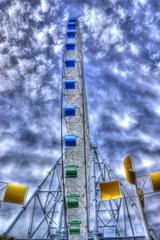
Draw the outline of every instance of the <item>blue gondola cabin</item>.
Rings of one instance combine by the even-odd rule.
[[[71,30],[75,31],[76,29],[76,23],[68,23],[68,30],[70,30],[71,32]]]
[[[69,18],[68,22],[71,23],[77,23],[77,18],[73,17],[71,18]]]
[[[64,88],[67,90],[72,90],[76,88],[76,81],[74,80],[65,80],[64,83]]]
[[[68,31],[67,34],[67,38],[72,39],[76,38],[76,32],[74,31]]]
[[[76,64],[76,61],[72,59],[69,59],[65,60],[65,67],[68,68],[75,68]]]
[[[77,136],[74,134],[69,134],[64,137],[65,146],[68,147],[73,147],[77,145]]]
[[[64,116],[66,117],[75,116],[76,114],[76,106],[64,106]]]
[[[73,43],[67,43],[66,46],[66,51],[75,51],[75,44]]]

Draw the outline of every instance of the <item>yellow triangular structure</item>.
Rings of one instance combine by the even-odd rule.
[[[14,184],[11,183],[7,184],[7,185],[3,201],[5,202],[9,202],[19,204],[24,204],[26,199],[26,196],[28,191],[28,187],[23,185],[18,184]]]
[[[130,184],[132,184],[136,185],[136,181],[135,172],[133,171],[132,160],[130,155],[128,155],[124,160],[124,171],[126,179]]]
[[[155,173],[150,173],[149,175],[151,180],[154,192],[159,192],[160,190],[160,172],[153,172]]]
[[[112,181],[110,182],[106,182],[100,183],[100,184],[101,200],[104,201],[115,199],[122,198],[121,192],[120,189],[120,185],[118,181]]]

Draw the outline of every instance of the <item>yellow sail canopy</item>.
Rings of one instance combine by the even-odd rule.
[[[26,196],[28,191],[28,187],[23,185],[18,184],[14,184],[11,183],[7,184],[7,185],[3,201],[8,202],[19,204],[24,204],[26,199]]]
[[[110,182],[106,182],[100,183],[100,184],[101,200],[104,201],[115,199],[122,198],[121,192],[120,189],[120,185],[118,181],[112,181]]]
[[[135,172],[133,171],[132,160],[129,154],[124,160],[124,171],[126,179],[129,183],[136,185],[136,181]]]
[[[154,192],[156,192],[160,191],[160,172],[153,172],[155,173],[150,173],[149,175],[151,180]]]

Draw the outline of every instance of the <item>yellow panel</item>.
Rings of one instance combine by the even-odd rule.
[[[4,201],[6,202],[10,202],[18,204],[24,204],[25,202],[26,197],[28,189],[28,187],[23,185],[15,184],[13,184],[9,183],[8,185],[7,183],[6,193],[5,191]]]
[[[156,172],[154,173],[150,173],[149,175],[151,179],[153,187],[154,192],[156,192],[160,191],[160,172]]]
[[[124,171],[126,179],[129,183],[136,185],[136,183],[135,172],[133,171],[132,160],[129,154],[124,160]]]
[[[120,198],[122,198],[120,189],[120,185],[118,181],[111,181],[113,182],[108,182],[100,183],[100,184],[101,200],[104,201]]]

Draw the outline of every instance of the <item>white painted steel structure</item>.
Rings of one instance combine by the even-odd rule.
[[[63,69],[63,87],[65,81],[69,79],[74,79],[76,82],[74,90],[66,90],[64,86],[63,89],[62,96],[63,100],[62,109],[63,112],[64,106],[76,106],[76,112],[75,116],[71,116],[67,117],[63,115],[63,136],[70,134],[75,134],[77,137],[77,141],[76,146],[67,147],[63,143],[63,150],[64,154],[63,158],[64,164],[64,168],[70,165],[76,165],[78,166],[76,178],[66,178],[64,170],[64,177],[65,197],[69,194],[79,194],[79,207],[75,209],[76,208],[66,208],[67,222],[67,226],[72,219],[76,219],[80,221],[80,235],[71,235],[68,230],[68,240],[79,239],[88,239],[89,218],[88,197],[89,190],[90,186],[90,166],[90,149],[89,130],[88,121],[87,106],[85,94],[85,88],[83,72],[83,59],[80,29],[78,19],[76,19],[76,33],[75,38],[68,38],[66,35],[66,40],[64,54]],[[75,61],[75,68],[66,68],[65,61],[70,59]],[[73,43],[75,44],[75,50],[66,50],[66,44]]]
[[[140,206],[137,207],[136,199],[130,196],[130,192],[124,183],[120,180],[121,190],[124,198],[108,201],[100,201],[99,190],[99,183],[118,180],[118,177],[108,162],[100,156],[97,146],[90,144],[87,105],[83,69],[83,59],[81,37],[80,29],[78,19],[76,21],[76,38],[68,38],[66,33],[63,61],[61,103],[61,149],[62,153],[61,158],[57,161],[55,165],[41,183],[28,201],[5,231],[4,235],[11,235],[16,236],[16,239],[32,239],[37,240],[42,239],[49,240],[78,240],[129,239],[134,240],[145,239],[141,221],[144,221],[139,210]],[[78,201],[78,207],[68,207],[68,195],[75,194],[79,196]],[[77,176],[67,177],[67,168],[72,165],[77,165]],[[69,134],[75,134],[76,144],[70,146],[66,144],[65,137]],[[66,116],[64,108],[69,106],[76,107],[75,115]],[[72,226],[79,226],[79,234],[74,234],[70,230],[74,219],[80,223]],[[159,239],[155,234],[152,228],[148,224],[147,229],[150,239],[155,240]],[[75,80],[75,89],[73,86],[69,89],[65,87],[65,81]],[[75,50],[66,50],[66,44],[75,44]],[[66,60],[70,61],[67,67]],[[75,30],[69,30],[73,33]],[[71,23],[74,22],[72,17]]]

